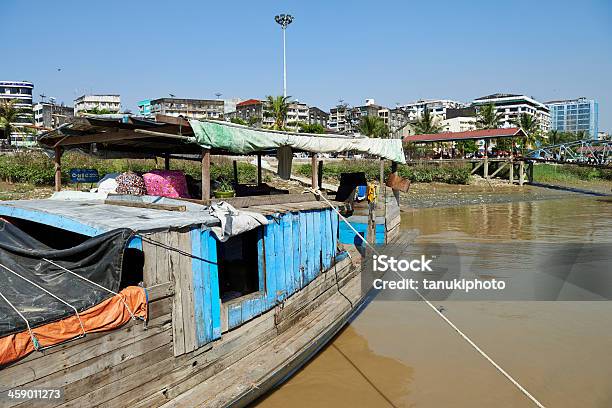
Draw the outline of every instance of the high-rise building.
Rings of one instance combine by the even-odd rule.
[[[81,114],[94,111],[113,113],[120,113],[121,105],[120,95],[114,94],[93,94],[91,95],[83,95],[74,100],[74,115],[77,116],[81,111]]]
[[[551,129],[563,132],[573,132],[571,133],[585,132],[592,138],[598,138],[598,102],[582,97],[577,99],[549,101],[546,104],[550,110],[551,124]]]
[[[547,132],[550,128],[550,117],[549,108],[544,104],[526,95],[497,93],[477,98],[473,101],[472,105],[478,110],[480,106],[492,104],[496,107],[497,113],[502,115],[501,120],[500,127],[507,128],[516,126],[515,122],[521,114],[525,113],[536,118],[542,131]]]
[[[20,112],[15,121],[11,123],[12,127],[12,131],[10,135],[4,135],[4,139],[1,143],[7,143],[19,146],[30,146],[35,144],[35,133],[31,127],[33,125],[32,102],[33,83],[26,81],[0,81],[0,101],[14,101],[15,106]]]
[[[341,104],[334,108],[331,107],[328,122],[328,127],[332,130],[339,133],[347,133],[352,131],[351,118],[351,109],[345,104]]]
[[[38,102],[33,106],[34,118],[34,123],[39,132],[46,130],[54,129],[65,123],[69,122],[74,116],[74,108],[69,106],[65,106],[62,104],[57,104],[50,102]]]
[[[158,114],[178,117],[182,116],[186,118],[201,119],[223,119],[224,115],[224,100],[218,100],[186,99],[178,98],[160,98],[151,100],[150,114],[154,116]]]

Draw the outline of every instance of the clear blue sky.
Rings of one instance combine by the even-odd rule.
[[[541,101],[584,96],[600,102],[600,130],[612,131],[612,4],[611,0],[589,1],[396,1],[179,1],[27,1],[3,0],[0,9],[1,62],[0,79],[29,80],[35,82],[35,95],[42,93],[70,104],[76,95],[86,92],[121,94],[124,107],[134,110],[137,100],[174,94],[181,97],[212,98],[217,91],[225,97],[249,98],[282,93],[282,33],[273,18],[276,13],[289,12],[296,18],[288,30],[288,94],[301,101],[327,109],[341,98],[355,106],[370,97],[387,106],[422,98],[447,98],[465,101],[494,92],[526,93]]]

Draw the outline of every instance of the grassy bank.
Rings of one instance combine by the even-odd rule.
[[[31,152],[0,156],[0,180],[12,183],[26,183],[37,186],[53,185],[54,181],[54,166],[53,161],[42,153]],[[101,177],[108,173],[124,172],[129,170],[137,172],[145,172],[154,169],[162,169],[164,165],[163,160],[145,159],[98,159],[78,153],[68,152],[62,156],[62,179],[65,184],[69,182],[69,172],[71,168],[83,168],[96,169]],[[232,161],[226,158],[216,157],[211,165],[211,180],[227,179],[233,180],[233,172]],[[180,160],[171,160],[171,170],[181,170],[197,179],[201,179],[201,166],[199,162]],[[243,183],[256,181],[256,167],[250,164],[238,162],[239,181]]]
[[[427,183],[434,182],[439,182],[451,184],[468,184],[470,177],[470,170],[469,166],[457,164],[443,163],[432,163],[434,162],[414,165],[402,165],[398,166],[398,174],[409,179],[413,182]],[[323,176],[328,179],[339,180],[340,174],[348,172],[364,172],[369,181],[378,180],[380,176],[380,162],[376,160],[345,160],[338,162],[324,163],[323,170]],[[306,176],[310,176],[312,168],[310,164],[299,164],[294,166],[293,170],[295,174]],[[385,178],[390,172],[390,166],[385,166]]]
[[[534,180],[537,182],[567,182],[590,181],[612,181],[612,169],[602,169],[572,165],[567,165],[537,164],[534,168]]]

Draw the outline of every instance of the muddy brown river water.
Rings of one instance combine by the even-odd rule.
[[[534,406],[523,394],[422,302],[410,301],[374,301],[307,365],[284,384],[256,404],[260,408],[289,407],[528,407]],[[445,308],[444,314],[546,407],[612,407],[612,301],[441,301],[435,303]],[[612,199],[589,197],[553,200],[410,210],[402,214],[402,227],[407,231],[417,230],[416,242],[500,242],[599,243],[612,245]],[[491,254],[491,269],[510,275],[516,272],[516,265],[504,263],[502,257]]]

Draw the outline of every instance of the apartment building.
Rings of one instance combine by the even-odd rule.
[[[317,107],[309,107],[308,120],[308,124],[313,124],[317,123],[321,125],[326,128],[328,127],[329,114]]]
[[[402,138],[408,136],[410,133],[410,126],[407,126],[409,122],[409,116],[407,112],[402,109],[398,108],[387,108],[383,107],[377,111],[377,115],[382,118],[384,122],[387,126],[392,137],[397,138]]]
[[[33,106],[34,119],[34,123],[39,132],[46,130],[54,129],[65,123],[69,122],[74,116],[74,108],[70,106],[66,106],[62,104],[56,104],[52,102],[38,102]]]
[[[150,113],[153,117],[158,114],[172,116],[176,117],[181,116],[186,118],[201,119],[223,119],[224,115],[224,100],[196,99],[174,98],[159,98],[151,100],[150,105]]]
[[[426,108],[432,115],[440,116],[443,119],[445,119],[447,109],[455,109],[467,106],[465,103],[447,99],[431,99],[427,100],[419,100],[398,106],[408,114],[408,119],[412,121],[418,119],[423,113]]]
[[[74,115],[78,116],[80,111],[81,114],[94,110],[103,111],[111,113],[119,113],[121,109],[121,99],[119,94],[92,94],[90,95],[83,95],[74,100]]]
[[[286,126],[290,129],[294,130],[298,128],[300,123],[304,124],[308,123],[309,117],[309,108],[306,104],[295,101],[290,103],[289,102],[287,109]]]
[[[442,122],[443,130],[445,132],[462,132],[474,130],[476,129],[476,109],[473,107],[468,107],[464,108],[450,108],[446,110],[445,118]]]
[[[534,116],[538,121],[540,128],[543,132],[547,132],[550,128],[550,115],[549,108],[544,104],[526,95],[501,93],[497,93],[477,98],[473,101],[472,105],[477,111],[480,106],[492,104],[496,107],[497,112],[502,115],[501,119],[500,126],[506,128],[516,126],[515,122],[522,113],[525,113]]]
[[[598,102],[594,100],[582,97],[575,99],[550,101],[545,104],[550,109],[551,129],[563,132],[570,132],[574,133],[583,132],[587,133],[592,138],[597,138],[599,130]]]
[[[34,133],[28,125],[33,125],[32,94],[34,86],[32,82],[24,81],[7,81],[0,81],[0,101],[14,101],[15,107],[22,112],[12,124],[14,129],[10,135],[4,135],[4,139],[0,143],[6,143],[18,146],[30,146],[35,144],[35,138]]]
[[[334,108],[331,107],[328,122],[328,126],[332,131],[340,133],[350,133],[353,129],[351,119],[351,110],[346,104],[341,104]]]

